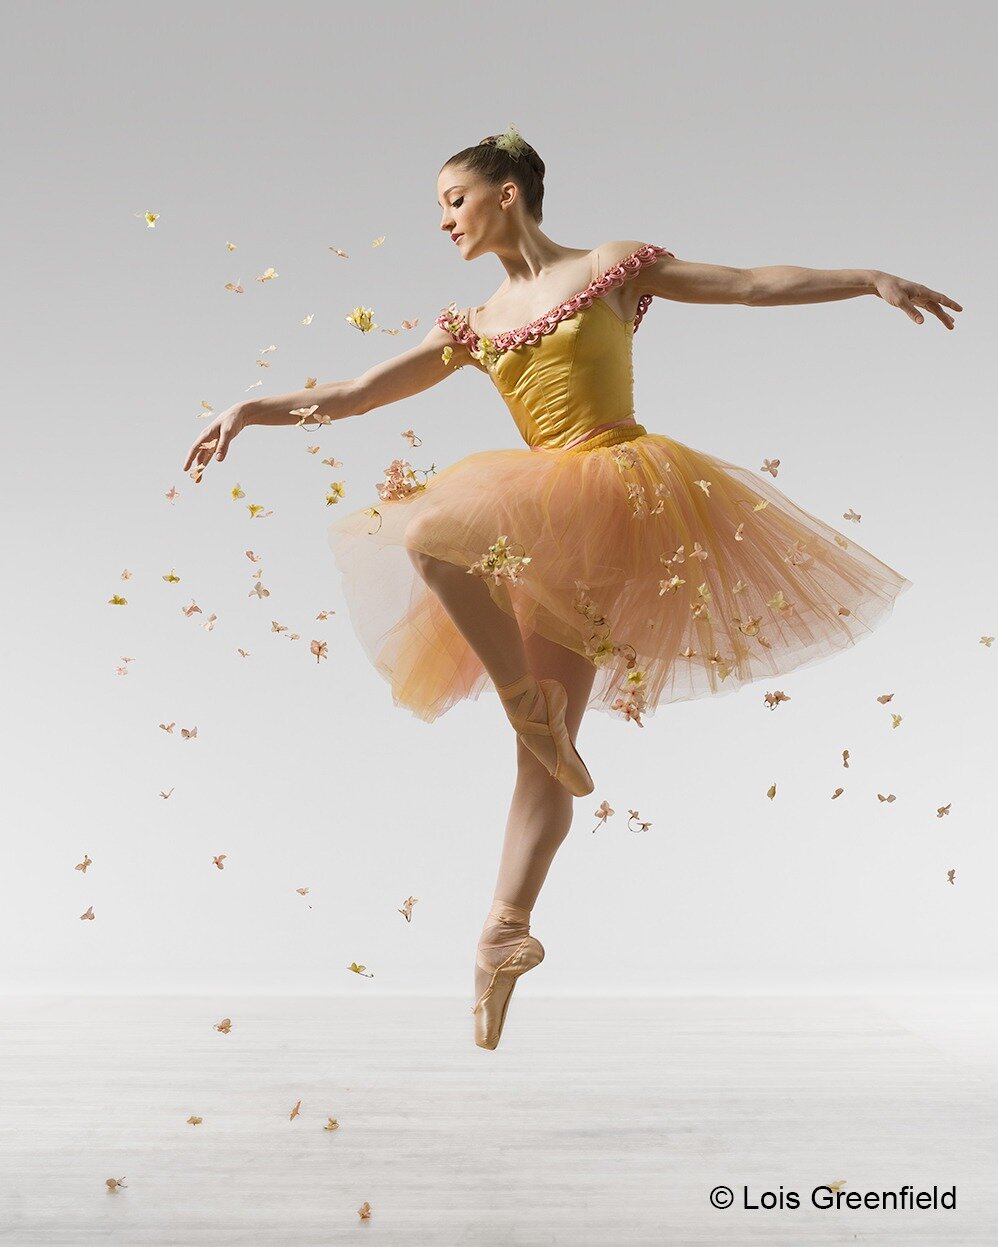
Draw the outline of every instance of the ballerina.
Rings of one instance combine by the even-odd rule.
[[[921,325],[923,308],[951,330],[959,303],[918,283],[875,270],[819,270],[788,266],[744,269],[681,260],[657,244],[616,240],[591,250],[560,246],[541,231],[544,167],[538,153],[512,128],[451,156],[437,176],[441,226],[466,261],[494,253],[506,268],[507,279],[483,305],[461,309],[450,303],[419,345],[353,379],[235,404],[191,446],[184,466],[198,482],[211,457],[223,462],[234,437],[249,425],[329,424],[420,393],[468,365],[488,375],[509,409],[528,449],[486,450],[466,457],[421,482],[406,459],[391,463],[375,504],[334,521],[328,533],[356,633],[371,662],[390,685],[394,701],[427,722],[492,685],[517,735],[517,774],[494,895],[476,951],[475,1043],[490,1050],[498,1045],[515,982],[545,957],[530,929],[531,914],[553,858],[572,825],[572,798],[592,792],[595,784],[576,746],[584,711],[594,707],[640,727],[660,704],[727,691],[828,658],[876,629],[913,582],[793,502],[765,477],[647,429],[634,419],[631,341],[654,297],[683,302],[767,306],[811,303],[874,294]]]

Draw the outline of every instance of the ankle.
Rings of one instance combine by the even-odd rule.
[[[505,711],[511,722],[531,717],[537,706],[539,697],[542,696],[539,684],[533,673],[528,671],[523,677],[506,685],[496,686]]]
[[[493,899],[488,918],[493,921],[504,921],[508,924],[515,925],[529,925],[532,910],[517,906],[510,903]]]
[[[488,946],[502,946],[515,939],[521,939],[530,933],[530,911],[524,908],[502,903],[493,902],[482,929],[479,943]]]

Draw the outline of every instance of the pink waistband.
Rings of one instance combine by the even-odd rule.
[[[599,425],[561,447],[550,447],[539,445],[535,445],[529,448],[533,451],[567,450],[611,429],[626,426],[633,426],[637,427],[637,423],[632,416],[620,421]]]

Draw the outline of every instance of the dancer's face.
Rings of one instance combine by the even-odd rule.
[[[509,218],[500,205],[505,204],[511,205],[519,191],[514,182],[508,182],[496,187],[491,187],[466,170],[452,166],[443,168],[438,178],[437,185],[438,203],[442,211],[440,228],[448,235],[455,234],[461,235],[454,244],[465,259],[492,250]]]

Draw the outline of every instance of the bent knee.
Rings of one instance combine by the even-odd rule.
[[[414,517],[406,527],[403,537],[403,541],[411,560],[419,566],[436,556],[426,552],[437,548],[439,529],[439,520],[433,514],[421,514]]]
[[[422,550],[413,548],[406,543],[405,550],[411,562],[419,572],[425,570],[426,564],[429,557]]]

